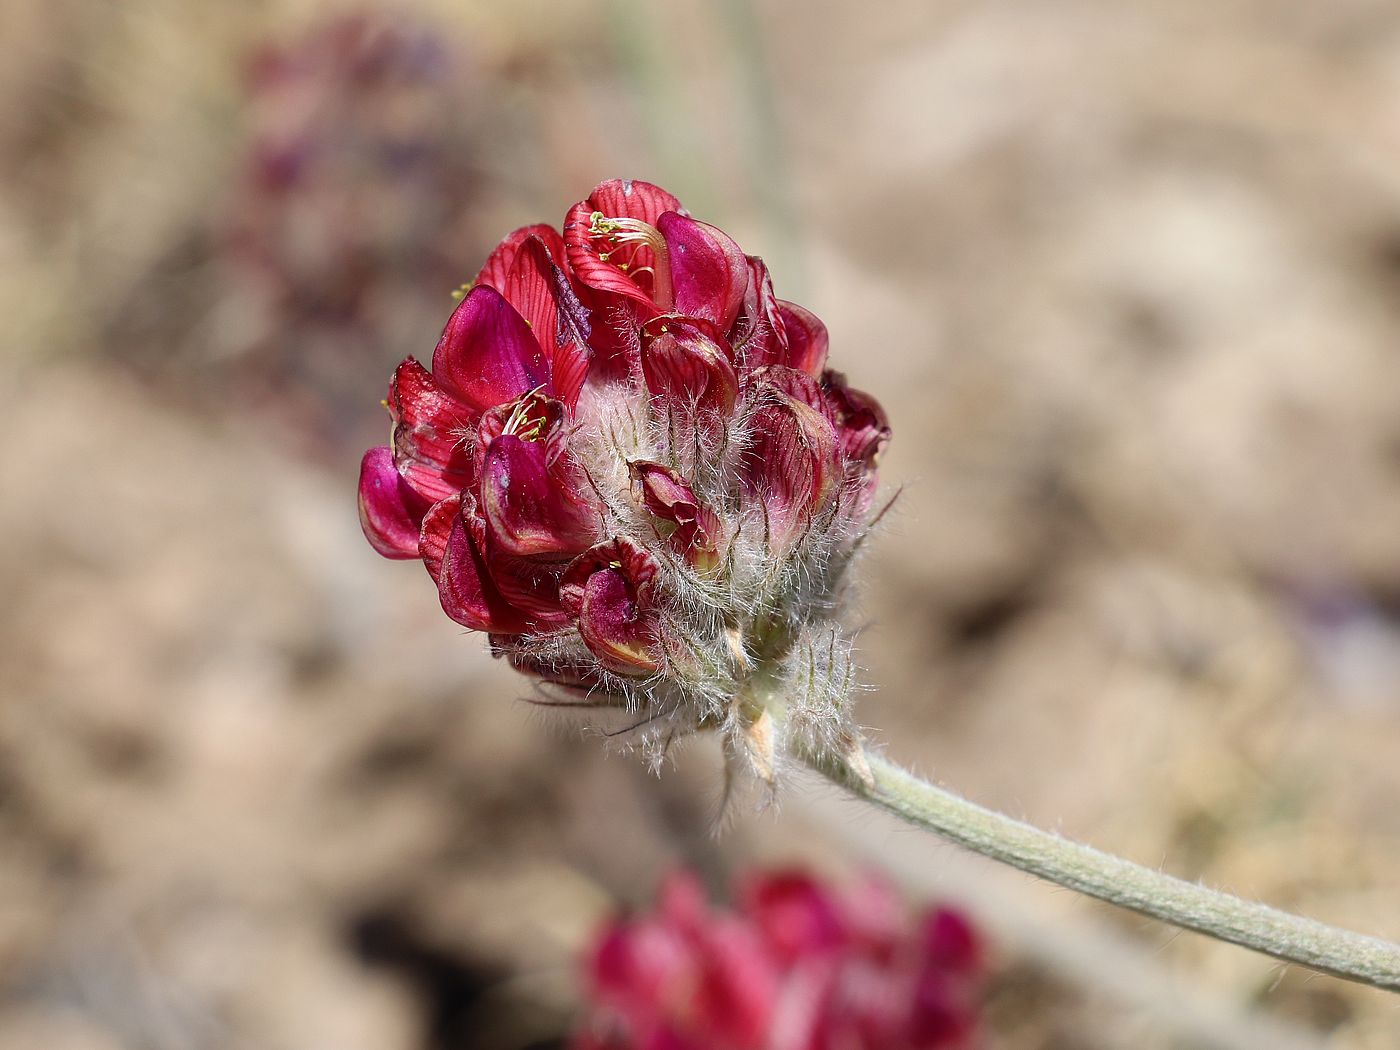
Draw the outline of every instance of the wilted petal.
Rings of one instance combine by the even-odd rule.
[[[466,438],[472,431],[467,408],[441,390],[433,376],[414,359],[408,358],[397,367],[389,390],[388,405],[395,423],[393,433],[394,458],[398,469],[416,490],[431,501],[441,500],[469,486],[474,476],[470,446]]]
[[[550,273],[557,315],[557,324],[552,348],[546,347],[551,356],[552,376],[556,392],[563,403],[572,411],[588,374],[593,355],[590,343],[593,327],[590,310],[585,306],[564,272],[558,265],[553,265]]]
[[[485,284],[475,287],[455,309],[434,351],[433,374],[443,389],[478,412],[513,399],[535,388],[550,388],[548,360],[527,323],[496,289]]]
[[[561,559],[584,551],[598,538],[599,514],[585,481],[567,455],[549,464],[545,445],[507,434],[495,439],[486,453],[481,481],[482,510],[494,545],[507,555]]]
[[[560,600],[566,612],[577,618],[582,639],[607,667],[621,673],[653,672],[660,667],[657,651],[657,617],[653,602],[658,566],[653,556],[626,537],[619,537],[585,551],[571,562],[560,583]]]
[[[828,354],[829,336],[825,325],[815,314],[794,303],[778,300],[778,309],[788,343],[786,364],[815,377],[821,375]]]
[[[648,512],[674,527],[667,541],[695,567],[704,570],[712,569],[718,564],[721,526],[717,515],[709,509],[700,505],[690,485],[675,471],[661,464],[638,460],[629,465],[632,476],[638,487],[643,504]]]
[[[715,227],[675,212],[669,212],[658,217],[657,226],[665,240],[668,251],[673,304],[673,312],[710,321],[722,332],[727,332],[738,314],[749,280],[748,260],[735,242]]]
[[[367,450],[362,459],[359,482],[359,512],[363,533],[377,552],[389,558],[404,559],[418,557],[418,542],[421,522],[431,502],[412,488],[395,467],[393,453],[387,446]]]
[[[714,331],[707,324],[680,317],[667,316],[652,320],[643,330],[641,359],[642,369],[648,390],[662,400],[689,407],[706,409],[726,418],[733,411],[738,391],[738,380],[726,348],[710,334]]]

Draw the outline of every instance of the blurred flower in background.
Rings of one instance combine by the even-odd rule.
[[[912,916],[888,887],[873,880],[846,888],[834,888],[801,871],[779,869],[752,873],[740,883],[734,909],[710,907],[697,880],[684,872],[670,877],[653,913],[612,921],[601,933],[587,958],[590,1008],[572,1044],[573,1050],[953,1050],[974,1046],[982,951],[977,933],[960,912],[938,906]]]
[[[246,69],[246,148],[221,241],[226,285],[218,347],[258,402],[296,413],[303,432],[333,442],[357,415],[348,406],[362,402],[362,370],[381,359],[401,320],[450,305],[447,292],[466,278],[457,262],[472,239],[470,225],[482,182],[475,160],[483,147],[482,92],[474,82],[472,61],[423,18],[364,11],[330,15],[283,43],[266,42],[254,50]]]

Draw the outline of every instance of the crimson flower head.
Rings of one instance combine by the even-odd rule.
[[[870,521],[878,458],[891,433],[879,405],[827,367],[827,328],[808,310],[776,297],[767,267],[718,229],[694,218],[666,190],[640,181],[612,179],[568,210],[561,231],[544,224],[515,230],[493,251],[450,317],[427,366],[409,357],[395,370],[386,401],[393,423],[391,443],[364,454],[359,488],[361,521],[370,543],[386,557],[422,560],[451,618],[490,637],[494,651],[531,676],[579,691],[589,705],[618,707],[639,716],[638,738],[657,756],[681,733],[709,727],[724,732],[731,755],[770,783],[789,733],[824,747],[849,738],[850,647],[838,623],[846,569]],[[780,712],[761,698],[787,697]]]
[[[942,906],[911,916],[886,886],[873,882],[845,889],[835,889],[800,871],[757,872],[742,883],[735,910],[711,908],[692,876],[673,876],[653,913],[613,921],[600,933],[586,960],[586,1009],[571,1050],[971,1050],[974,1044],[981,973],[979,935],[959,911]]]

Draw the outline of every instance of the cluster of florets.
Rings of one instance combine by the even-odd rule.
[[[846,707],[852,676],[848,643],[837,622],[845,570],[872,517],[877,459],[890,434],[880,407],[826,367],[827,330],[811,312],[775,297],[767,268],[717,228],[696,220],[666,191],[638,180],[606,181],[568,212],[561,233],[545,224],[518,229],[497,247],[462,296],[433,354],[431,371],[410,357],[394,373],[387,404],[394,421],[392,444],[365,454],[360,483],[361,518],[369,540],[384,556],[423,559],[448,614],[467,628],[490,633],[494,651],[531,676],[577,690],[580,704],[624,708],[656,755],[680,733],[708,727],[723,731],[732,753],[768,782],[790,733],[819,748],[848,739]],[[763,698],[788,697],[783,712]]]
[[[843,891],[833,890],[800,872],[775,872],[752,876],[740,886],[736,911],[711,909],[693,878],[677,875],[666,885],[655,913],[613,922],[602,933],[587,958],[587,1012],[571,1045],[573,1050],[968,1050],[974,1043],[981,972],[979,936],[959,912],[942,906],[912,918],[886,886],[873,882]]]

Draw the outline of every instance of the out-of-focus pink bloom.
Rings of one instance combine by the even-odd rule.
[[[754,705],[730,707],[756,669],[772,682],[791,683],[790,704],[803,709],[805,731],[831,744],[845,732],[849,660],[837,623],[845,567],[868,523],[877,459],[890,433],[877,403],[825,368],[828,334],[814,314],[775,297],[768,269],[721,231],[690,216],[670,193],[644,182],[612,179],[569,210],[561,230],[534,224],[511,233],[491,254],[446,325],[427,369],[410,357],[395,372],[386,402],[393,421],[391,444],[366,454],[360,484],[361,521],[374,548],[386,556],[423,560],[448,614],[468,628],[490,633],[494,648],[522,670],[557,684],[586,687],[594,700],[640,712],[654,745],[704,725],[722,728],[767,780],[783,740],[754,731]]]
[[[492,108],[482,104],[484,70],[442,27],[403,11],[391,16],[367,8],[316,17],[295,34],[262,41],[248,58],[240,113],[245,143],[231,197],[217,208],[219,304],[211,334],[222,381],[243,387],[259,407],[283,413],[325,453],[360,429],[346,399],[363,397],[364,373],[383,368],[384,349],[442,306],[445,291],[461,281],[460,244],[478,240],[477,217],[486,187],[479,158],[491,136]]]
[[[970,923],[954,909],[936,908],[911,916],[884,886],[872,883],[838,891],[799,871],[757,874],[742,883],[735,911],[711,909],[691,875],[672,876],[654,913],[613,921],[601,933],[587,959],[587,1008],[570,1050],[654,1050],[661,1047],[693,1047],[708,1050],[969,1050],[974,1046],[981,972],[981,943]]]

